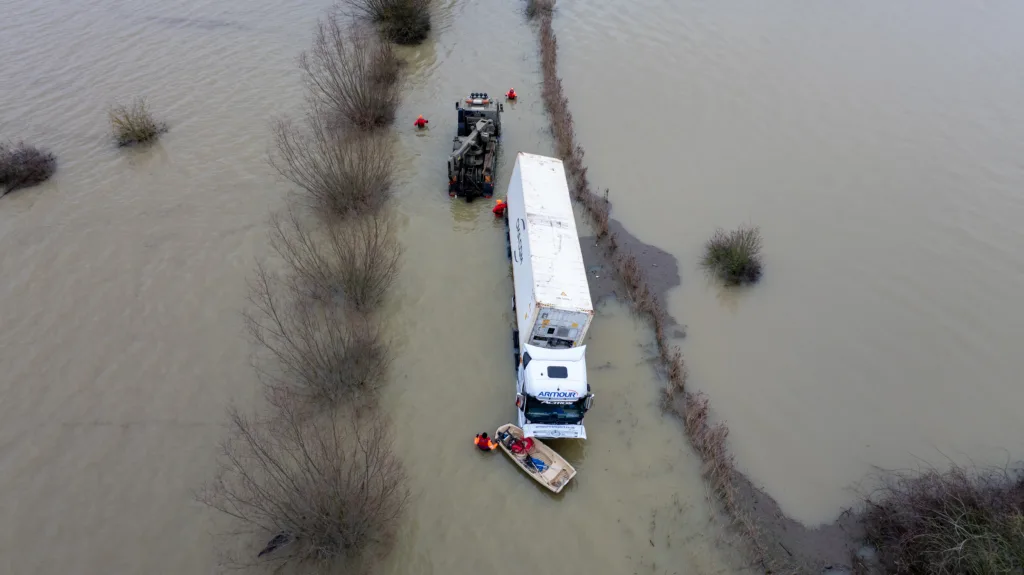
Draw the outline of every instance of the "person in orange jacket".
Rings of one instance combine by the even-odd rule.
[[[514,89],[510,89],[506,94],[507,99],[511,100],[515,100],[517,99],[517,95]]]
[[[419,115],[417,119],[414,121],[414,125],[418,128],[422,128],[425,127],[428,122],[422,115]]]
[[[490,451],[494,449],[499,445],[491,439],[485,431],[475,437],[474,444],[482,451]]]

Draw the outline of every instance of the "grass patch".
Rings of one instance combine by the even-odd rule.
[[[735,230],[727,232],[721,229],[716,230],[715,234],[705,243],[705,252],[701,260],[702,267],[728,285],[738,285],[758,282],[762,274],[761,250],[762,240],[758,227],[741,227]]]
[[[1016,573],[1024,572],[1024,480],[1004,471],[975,471],[953,466],[949,471],[929,470],[922,474],[897,474],[886,478],[883,487],[870,498],[863,519],[869,541],[877,547],[883,564],[889,573],[942,575]]]
[[[318,108],[331,114],[332,123],[340,122],[360,130],[372,130],[387,126],[393,122],[399,101],[398,78],[399,61],[391,47],[352,27],[343,26],[338,11],[333,11],[318,21],[312,48],[300,55],[300,63],[307,87]]]
[[[229,411],[231,434],[222,444],[217,477],[195,496],[199,501],[233,518],[260,540],[262,550],[246,558],[232,559],[238,567],[262,564],[280,569],[290,564],[307,568],[301,571],[364,573],[391,547],[393,536],[408,499],[405,470],[393,452],[390,428],[378,412],[350,413],[307,419],[288,407],[273,420],[254,420],[234,410]]]
[[[122,147],[153,142],[163,133],[167,131],[167,126],[155,120],[149,110],[144,98],[136,98],[131,105],[115,105],[108,112],[109,120],[111,125],[114,138],[118,145]]]
[[[431,0],[347,0],[347,3],[354,13],[376,24],[384,38],[397,44],[410,45],[418,44],[425,40],[431,28],[431,22],[429,9]]]
[[[0,187],[3,191],[0,195],[12,191],[37,185],[47,180],[55,173],[57,165],[56,157],[48,150],[20,143],[16,145],[0,143]]]

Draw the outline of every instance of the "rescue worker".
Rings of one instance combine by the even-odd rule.
[[[428,122],[423,116],[424,115],[419,115],[417,119],[413,122],[416,127],[421,129],[425,127]]]
[[[517,99],[517,95],[514,89],[510,89],[506,94],[507,99],[511,100],[515,100]]]
[[[496,448],[498,444],[488,437],[488,433],[484,432],[475,436],[474,444],[482,451],[490,451]]]
[[[501,199],[496,200],[496,205],[492,208],[492,212],[497,216],[502,216],[507,207],[507,203]]]

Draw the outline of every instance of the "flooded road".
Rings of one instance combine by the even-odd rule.
[[[310,42],[313,23],[329,3],[300,1],[221,2],[78,0],[55,6],[20,0],[4,2],[0,37],[0,136],[49,147],[58,155],[59,172],[49,183],[0,198],[0,366],[0,571],[15,573],[206,573],[215,571],[222,551],[255,549],[255,542],[216,536],[231,526],[193,501],[191,492],[211,477],[229,402],[254,410],[259,393],[240,316],[254,259],[267,253],[267,215],[282,206],[288,188],[267,165],[271,116],[296,113],[303,97],[295,58]],[[399,451],[408,468],[414,499],[383,573],[520,573],[525,544],[532,572],[735,573],[700,477],[700,462],[684,443],[677,421],[660,415],[647,331],[616,303],[602,304],[590,335],[591,383],[597,395],[585,445],[558,445],[580,470],[577,478],[559,498],[542,491],[500,455],[473,450],[471,436],[514,417],[510,335],[511,286],[501,229],[485,203],[450,202],[444,191],[444,159],[450,151],[454,101],[470,91],[518,89],[522,102],[506,108],[500,194],[516,151],[551,152],[539,94],[535,39],[515,2],[437,2],[434,34],[423,46],[401,51],[408,64],[407,94],[397,124],[402,159],[396,203],[405,250],[401,278],[388,309],[396,357],[382,406],[394,416]],[[149,150],[117,150],[109,139],[105,110],[111,103],[141,94],[171,130]],[[430,131],[413,133],[410,123],[417,113],[432,119]]]
[[[563,80],[594,185],[610,188],[615,217],[642,239],[678,257],[683,285],[670,296],[671,312],[690,329],[683,345],[693,385],[709,394],[717,416],[726,420],[739,467],[778,500],[784,512],[810,525],[833,520],[879,468],[906,468],[947,462],[1001,464],[1024,457],[1024,418],[1021,414],[1024,328],[1024,230],[1019,223],[1024,216],[1024,76],[1018,64],[1024,49],[1018,29],[1024,9],[1020,3],[902,2],[780,3],[641,0],[625,11],[619,2],[562,3],[555,21]],[[704,279],[697,265],[702,245],[718,225],[730,228],[749,222],[762,226],[767,276],[749,291],[727,292]]]

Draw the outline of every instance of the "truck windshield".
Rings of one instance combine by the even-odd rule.
[[[537,424],[563,424],[574,425],[580,423],[584,415],[582,399],[572,403],[544,403],[531,396],[527,396],[525,414],[530,423]]]

